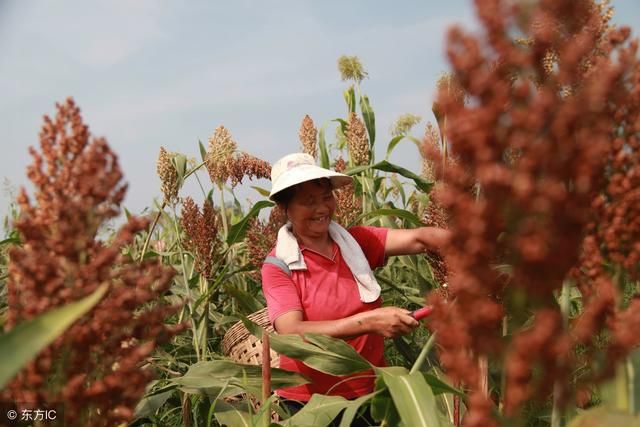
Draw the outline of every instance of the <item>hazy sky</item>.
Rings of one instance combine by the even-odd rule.
[[[418,136],[426,119],[431,120],[430,101],[437,76],[447,69],[443,54],[445,29],[455,22],[470,27],[475,21],[470,0],[429,1],[425,0],[382,1],[238,0],[233,1],[77,0],[0,0],[0,178],[14,188],[26,184],[25,168],[30,162],[26,147],[37,144],[43,114],[54,114],[54,103],[73,95],[94,135],[106,137],[119,158],[130,188],[124,206],[137,213],[160,195],[155,163],[160,146],[199,158],[198,139],[205,143],[216,127],[224,123],[238,142],[239,148],[271,162],[299,148],[297,135],[303,115],[310,114],[318,126],[346,113],[341,91],[348,85],[341,81],[335,62],[341,54],[359,55],[371,77],[362,83],[376,113],[378,157],[382,156],[389,140],[389,127],[402,112],[423,116]],[[640,0],[613,0],[616,22],[640,28]],[[417,150],[408,142],[393,153],[391,160],[414,171],[419,167]],[[5,183],[0,198],[0,216],[5,214],[9,202]],[[238,197],[257,200],[259,195],[245,186]],[[201,197],[193,184],[186,191]],[[200,175],[205,185],[209,182],[205,171]]]

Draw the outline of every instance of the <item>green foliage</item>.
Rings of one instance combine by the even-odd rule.
[[[92,294],[80,300],[49,311],[35,318],[23,322],[16,326],[8,332],[0,336],[0,359],[0,387],[4,387],[20,369],[30,361],[44,348],[52,342],[77,320],[81,317],[100,301],[108,289],[107,285],[103,285]]]

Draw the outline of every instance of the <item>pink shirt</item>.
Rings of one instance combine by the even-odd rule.
[[[334,257],[330,259],[305,247],[300,247],[308,270],[293,271],[290,277],[277,266],[267,263],[262,266],[262,285],[268,308],[269,316],[272,323],[282,314],[295,310],[302,311],[304,320],[333,320],[347,317],[357,313],[381,307],[380,299],[371,303],[361,302],[354,277],[343,259],[338,246],[333,243]],[[328,375],[307,367],[302,362],[280,355],[280,368],[298,372],[308,377],[312,383],[278,390],[278,394],[285,398],[308,402],[313,393],[340,395],[350,399],[371,392],[375,382],[371,371],[355,374],[353,379]],[[372,269],[382,266],[385,261],[384,251],[387,232],[387,228],[356,226],[348,230],[360,245]],[[384,346],[383,337],[377,334],[366,334],[347,341],[357,352],[376,366],[385,366],[383,354]],[[269,254],[274,257],[275,248]]]

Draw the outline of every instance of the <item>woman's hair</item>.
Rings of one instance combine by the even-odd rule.
[[[272,198],[277,204],[286,209],[291,201],[295,195],[298,187],[304,183],[300,183],[284,189],[272,196]],[[326,178],[320,178],[309,181],[304,182],[311,182],[319,186],[332,189],[333,187],[330,179]]]

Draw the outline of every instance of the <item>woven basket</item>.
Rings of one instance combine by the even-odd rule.
[[[225,334],[222,341],[222,345],[224,354],[235,362],[245,364],[258,365],[262,365],[262,341],[252,335],[241,321],[234,324]],[[269,321],[268,316],[267,309],[264,308],[246,317],[271,333],[275,332]],[[271,349],[271,367],[278,367],[279,361],[279,355]]]

